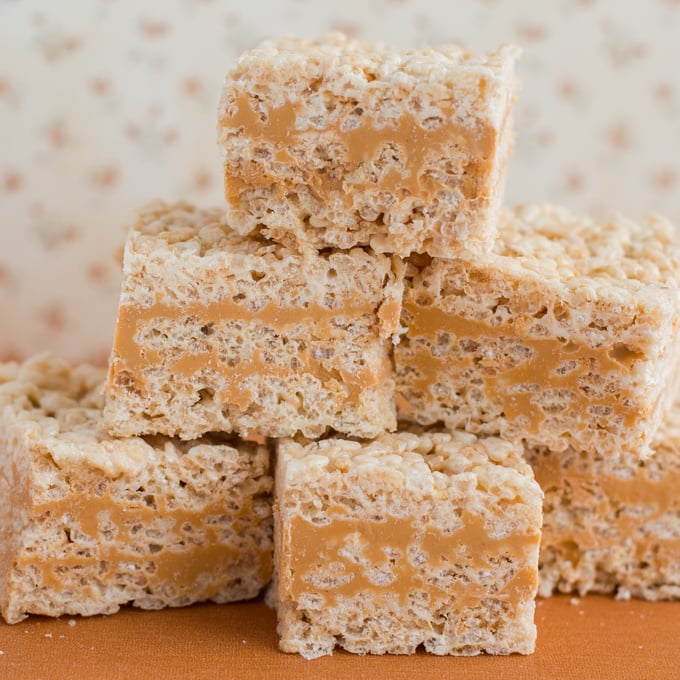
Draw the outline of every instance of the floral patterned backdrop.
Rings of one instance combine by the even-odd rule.
[[[230,0],[0,0],[0,358],[19,357],[47,348],[72,359],[106,361],[113,329],[119,284],[119,257],[126,226],[137,207],[152,198],[186,199],[209,205],[221,201],[221,169],[215,143],[216,104],[223,75],[241,52],[265,38],[287,33],[313,36],[335,28],[368,40],[382,40],[401,48],[454,41],[482,50],[510,41],[525,48],[519,67],[522,86],[516,109],[517,146],[509,170],[506,201],[550,200],[595,213],[616,209],[633,217],[657,211],[680,223],[680,1],[542,0],[255,0],[247,4]]]

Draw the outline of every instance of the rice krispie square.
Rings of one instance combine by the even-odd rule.
[[[402,417],[423,424],[442,422],[448,427],[517,439],[558,451],[572,445],[579,449],[613,454],[624,449],[646,455],[652,437],[675,394],[680,356],[680,237],[673,226],[660,218],[649,218],[638,225],[615,216],[606,222],[578,217],[559,207],[531,205],[504,213],[495,249],[485,257],[451,259],[412,257],[407,276],[402,318],[406,331],[395,351],[398,390],[410,405]]]
[[[508,45],[481,57],[455,46],[398,53],[382,45],[364,44],[334,33],[316,41],[287,37],[244,53],[226,79],[219,108],[219,141],[223,154],[229,223],[242,234],[256,231],[294,248],[350,248],[359,244],[403,256],[419,251],[446,258],[460,249],[489,250],[494,239],[512,136],[509,121],[515,90],[514,64],[519,50]]]
[[[111,434],[123,436],[157,433],[189,439],[210,431],[236,432],[242,435],[291,436],[298,432],[313,438],[331,429],[356,436],[371,437],[396,427],[394,378],[390,351],[398,327],[403,285],[397,260],[362,249],[300,254],[256,236],[239,236],[224,223],[219,210],[201,210],[186,204],[165,205],[157,202],[143,210],[128,237],[124,258],[124,276],[106,394],[104,425]]]
[[[115,440],[98,433],[104,372],[88,366],[73,367],[45,355],[25,362],[0,366],[0,613],[8,623],[16,623],[32,613],[49,616],[111,614],[127,603],[145,609],[187,605],[199,601],[227,602],[255,597],[270,579],[272,568],[272,484],[268,447],[215,435],[187,443],[162,437]]]
[[[399,433],[362,442],[337,438],[307,443],[283,440],[278,445],[275,490],[275,593],[281,649],[311,658],[331,653],[336,646],[361,654],[412,654],[420,644],[429,652],[442,655],[532,653],[537,633],[533,621],[540,535],[542,494],[518,446],[494,438],[478,439],[469,433]]]
[[[620,598],[636,597],[651,600],[680,599],[680,404],[675,403],[657,431],[652,447],[653,455],[642,462],[637,451],[620,453],[613,456],[595,452],[578,451],[571,447],[563,451],[554,451],[544,448],[528,448],[526,455],[545,494],[543,531],[539,568],[539,595],[548,596],[554,592],[615,593]]]

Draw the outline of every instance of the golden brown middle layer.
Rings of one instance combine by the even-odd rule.
[[[396,145],[400,150],[400,168],[391,167],[379,180],[380,189],[398,195],[403,192],[429,200],[441,189],[447,189],[445,178],[426,170],[426,158],[432,150],[442,155],[449,146],[463,149],[477,159],[466,166],[462,182],[462,192],[466,198],[477,198],[483,185],[480,179],[488,176],[497,142],[497,133],[490,127],[475,129],[452,121],[456,103],[441,104],[441,119],[429,121],[430,126],[426,127],[411,114],[404,114],[393,123],[380,127],[358,104],[350,113],[356,117],[357,125],[351,126],[341,121],[329,124],[323,129],[297,127],[300,107],[288,102],[277,108],[270,108],[266,118],[253,109],[250,96],[243,92],[236,101],[233,113],[225,115],[219,123],[224,127],[243,130],[243,134],[256,146],[263,143],[270,143],[275,149],[273,162],[299,166],[292,149],[303,141],[330,144],[341,144],[344,150],[343,160],[346,165],[342,178],[329,173],[307,172],[304,180],[321,199],[328,200],[331,191],[343,196],[351,204],[350,186],[345,187],[346,175],[353,172],[364,163],[377,159],[383,149]],[[282,196],[288,187],[264,170],[262,165],[242,164],[238,168],[228,163],[225,167],[225,189],[228,200],[236,204],[243,190],[273,186]],[[358,185],[350,180],[351,189],[356,191]]]
[[[286,378],[303,373],[311,373],[327,386],[336,385],[346,390],[348,402],[357,403],[363,391],[381,385],[390,374],[391,368],[386,357],[378,366],[368,363],[363,369],[355,370],[352,366],[332,368],[328,362],[313,356],[311,343],[307,343],[297,357],[293,367],[266,361],[258,350],[248,360],[235,363],[220,355],[218,348],[209,338],[212,324],[239,321],[257,322],[285,337],[296,325],[308,329],[301,336],[329,341],[334,335],[334,324],[368,315],[374,317],[375,311],[368,303],[348,301],[342,308],[331,309],[313,303],[303,308],[281,307],[271,302],[260,309],[251,311],[229,299],[223,299],[209,304],[197,303],[173,306],[157,303],[147,308],[128,305],[120,305],[113,350],[119,362],[114,372],[139,387],[145,385],[145,372],[151,366],[161,366],[169,373],[190,378],[203,369],[218,370],[225,378],[222,391],[214,396],[222,403],[234,405],[244,412],[253,401],[254,394],[243,386],[246,379],[251,376]],[[197,320],[197,325],[206,329],[207,334],[197,351],[185,346],[174,356],[165,350],[151,348],[139,343],[137,337],[141,328],[158,320],[178,322],[191,317]],[[379,318],[391,319],[397,313],[391,306],[377,310]],[[110,380],[116,379],[112,372]]]
[[[536,531],[498,539],[490,537],[482,519],[464,511],[462,516],[463,526],[453,533],[445,533],[435,528],[422,526],[422,519],[387,517],[382,521],[342,517],[345,508],[335,508],[331,514],[333,518],[330,524],[316,525],[298,516],[282,525],[281,545],[289,548],[281,556],[280,589],[283,599],[299,601],[302,595],[311,593],[323,595],[327,604],[336,604],[343,599],[368,594],[381,598],[396,597],[402,606],[406,604],[410,593],[427,593],[431,609],[440,601],[455,601],[455,608],[461,609],[478,604],[483,598],[492,597],[509,602],[511,609],[533,598],[537,584],[537,569],[528,566],[540,540],[540,533]],[[465,571],[493,572],[499,569],[493,558],[516,563],[520,568],[498,589],[498,575],[490,576],[493,584],[486,586],[467,582]],[[414,557],[421,552],[425,557]],[[371,578],[377,571],[380,576]]]
[[[492,326],[482,321],[473,320],[430,306],[425,307],[411,301],[404,303],[412,354],[407,362],[417,370],[418,377],[405,381],[403,388],[407,401],[416,393],[429,394],[430,386],[449,375],[461,375],[471,368],[484,380],[481,388],[489,402],[498,404],[508,422],[519,422],[532,434],[538,433],[547,414],[539,401],[544,390],[569,391],[570,408],[585,415],[581,427],[586,427],[586,414],[593,408],[612,417],[621,416],[625,426],[630,426],[653,411],[653,407],[642,410],[634,399],[632,391],[623,388],[597,395],[583,388],[593,380],[582,381],[585,377],[611,373],[629,375],[635,363],[643,354],[618,342],[612,347],[594,348],[555,338],[542,338],[529,335],[517,322],[510,328],[503,326]],[[438,335],[447,333],[455,336],[459,344],[467,342],[488,345],[490,341],[508,340],[530,350],[530,354],[506,366],[501,364],[505,357],[489,356],[477,361],[472,351],[457,357],[449,352],[437,357],[433,352]],[[417,338],[426,338],[430,347],[418,346]]]
[[[236,565],[242,557],[236,549],[221,541],[221,524],[210,519],[224,517],[225,507],[212,503],[196,511],[166,507],[162,499],[127,501],[124,505],[107,495],[77,493],[58,501],[42,502],[32,508],[31,515],[37,521],[59,521],[60,517],[69,516],[69,526],[79,532],[78,543],[91,544],[91,554],[54,554],[51,559],[27,552],[21,553],[16,565],[23,571],[32,566],[39,575],[39,586],[58,592],[73,586],[63,581],[63,575],[87,568],[95,570],[105,582],[119,573],[134,574],[140,565],[153,564],[153,569],[146,568],[141,576],[146,587],[156,587],[166,582],[178,589],[194,589],[200,577],[208,577],[203,592],[196,594],[198,601],[216,596],[224,585],[218,578],[232,565]],[[153,539],[144,539],[154,546],[145,555],[126,547],[139,543],[138,532],[151,529],[157,524],[163,527],[155,545]],[[265,584],[272,573],[271,552],[264,550],[259,553],[258,578]],[[233,529],[236,534],[241,524],[248,525],[249,506],[241,508],[233,520]],[[110,542],[101,539],[108,532],[111,536]]]

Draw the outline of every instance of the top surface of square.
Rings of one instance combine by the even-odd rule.
[[[16,433],[28,446],[40,451],[47,451],[58,468],[83,473],[91,469],[110,477],[139,474],[142,470],[153,469],[162,461],[178,460],[195,449],[211,449],[217,457],[226,460],[237,448],[253,453],[256,445],[215,433],[207,434],[203,439],[186,442],[161,436],[143,438],[133,437],[119,439],[111,437],[99,428],[104,401],[102,390],[105,378],[105,370],[85,364],[72,367],[66,362],[46,354],[33,357],[22,364],[12,363],[0,364],[0,426],[7,433]]]
[[[491,266],[511,275],[521,274],[542,279],[548,285],[561,285],[574,291],[591,289],[591,296],[624,295],[626,291],[637,292],[647,287],[654,289],[661,287],[678,288],[680,284],[680,235],[674,225],[660,217],[650,216],[638,223],[616,215],[604,220],[599,220],[574,214],[565,208],[548,204],[527,204],[503,211],[499,224],[499,233],[491,254]]]

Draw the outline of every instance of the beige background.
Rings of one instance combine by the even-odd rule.
[[[220,158],[215,147],[215,112],[220,83],[239,53],[264,38],[290,33],[312,36],[337,28],[364,39],[383,40],[401,48],[456,40],[480,50],[511,41],[525,48],[519,69],[523,85],[516,109],[517,147],[509,169],[507,201],[550,200],[598,214],[614,208],[633,217],[657,211],[680,223],[680,0],[381,0],[275,0],[243,2],[230,0],[60,0],[0,0],[0,358],[23,356],[47,348],[73,359],[106,360],[111,339],[119,284],[116,253],[135,208],[152,198],[187,199],[206,204],[221,202]]]

